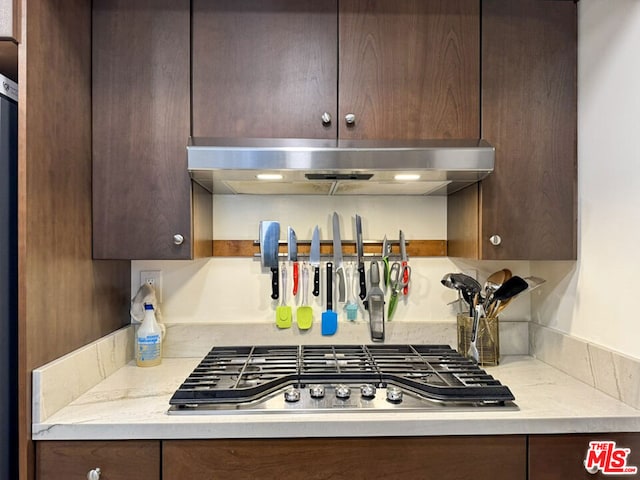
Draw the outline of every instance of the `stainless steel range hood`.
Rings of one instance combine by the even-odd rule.
[[[190,138],[187,148],[189,173],[195,181],[214,194],[288,194],[317,195],[447,195],[484,178],[494,170],[495,149],[484,140],[441,140],[395,141],[291,139],[260,139]]]

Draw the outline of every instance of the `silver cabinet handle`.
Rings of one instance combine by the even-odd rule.
[[[348,125],[352,125],[355,124],[356,118],[355,114],[351,113],[349,113],[345,115],[345,120]]]
[[[184,241],[184,237],[180,234],[175,234],[173,237],[173,241],[175,245],[181,245]]]
[[[330,124],[332,119],[331,116],[328,112],[324,112],[321,117],[321,118],[323,125],[327,125]]]
[[[497,246],[501,244],[502,240],[500,236],[498,235],[492,235],[489,239],[490,243],[495,246]]]
[[[101,475],[101,470],[100,468],[96,468],[91,470],[87,473],[87,480],[99,480]]]

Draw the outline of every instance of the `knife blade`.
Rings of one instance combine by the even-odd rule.
[[[339,219],[338,215],[335,211],[333,214],[333,254],[335,271],[338,287],[338,302],[345,302],[345,280],[343,263],[342,248],[340,233]]]
[[[271,282],[272,286],[272,291],[271,298],[275,300],[279,299],[279,282],[278,278],[279,272],[278,256],[279,248],[280,226],[278,222],[268,221],[261,221],[260,226],[261,256],[264,268],[270,268],[272,278]]]
[[[317,297],[319,294],[319,283],[320,261],[320,250],[319,229],[317,224],[313,232],[310,250],[310,255],[309,259],[310,265],[314,267],[313,290],[313,295]]]
[[[297,296],[298,288],[299,268],[297,254],[298,256],[297,245],[297,237],[295,232],[293,228],[289,226],[288,229],[288,260],[293,262],[293,296]]]
[[[361,300],[365,300],[367,295],[366,286],[366,277],[364,261],[364,251],[363,244],[362,223],[361,218],[357,213],[355,217],[356,223],[356,237],[357,259],[357,268],[359,275],[359,283],[360,289],[359,296]]]
[[[399,232],[400,245],[401,257],[401,261],[402,267],[405,267],[408,265],[408,259],[406,251],[406,246],[404,234],[401,229]],[[402,281],[405,283],[405,287],[403,289],[403,294],[406,295],[408,294],[409,269],[403,268],[403,277]]]

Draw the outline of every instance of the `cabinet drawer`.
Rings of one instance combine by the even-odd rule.
[[[615,442],[615,449],[629,449],[630,451],[626,457],[626,466],[630,467],[634,466],[640,468],[640,433],[593,433],[591,434],[557,435],[533,435],[529,437],[529,480],[562,480],[569,479],[574,480],[600,478],[611,475],[615,478],[636,478],[636,475],[617,475],[611,472],[603,473],[603,469],[609,467],[614,470],[619,466],[615,462],[611,464],[607,463],[613,456],[601,456],[601,462],[597,462],[591,466],[603,468],[595,475],[587,472],[583,463],[590,447],[589,443],[595,441],[604,443]]]
[[[524,480],[526,473],[526,441],[524,436],[485,436],[479,437],[374,438],[235,440],[163,441],[163,480],[179,480],[191,478],[223,479],[227,480],[246,479],[304,478],[310,480],[342,478],[357,479],[384,478],[430,478],[442,480],[470,478],[477,480]]]
[[[160,441],[51,441],[51,442],[36,442],[36,480],[85,480],[89,471],[100,467],[101,474],[101,480],[160,480]]]

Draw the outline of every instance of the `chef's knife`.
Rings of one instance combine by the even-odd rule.
[[[401,258],[401,263],[402,267],[406,267],[408,264],[408,259],[406,251],[406,247],[404,234],[402,230],[399,230]],[[409,272],[409,268],[403,268],[403,275],[402,282],[406,285],[403,289],[403,294],[406,295],[408,294]]]
[[[298,287],[299,269],[297,255],[297,238],[295,232],[292,227],[288,226],[288,260],[293,263],[293,296],[296,296],[298,291]]]
[[[317,297],[319,294],[320,251],[319,229],[317,225],[313,232],[310,250],[310,256],[309,260],[312,267],[314,267],[313,288],[313,295]]]
[[[260,227],[261,256],[263,260],[263,266],[270,268],[272,276],[272,291],[271,298],[275,300],[279,298],[279,282],[278,277],[279,273],[278,258],[279,247],[280,227],[279,222],[267,221],[261,221]]]
[[[362,226],[361,217],[357,213],[355,217],[356,221],[356,237],[357,259],[357,267],[359,274],[359,281],[360,291],[359,296],[361,300],[365,300],[367,295],[366,288],[366,277],[364,261],[364,254],[363,243]]]
[[[340,233],[339,219],[338,215],[335,211],[333,214],[333,254],[335,271],[338,285],[338,302],[345,302],[345,280],[343,263],[342,248]]]

